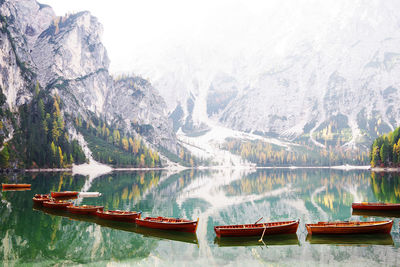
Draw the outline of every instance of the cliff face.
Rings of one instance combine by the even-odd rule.
[[[143,125],[150,126],[153,130],[146,133],[145,138],[152,144],[161,146],[176,153],[176,139],[165,111],[165,104],[155,89],[145,80],[136,77],[127,80],[135,81],[135,93],[131,93],[132,89],[130,82],[114,81],[108,71],[109,61],[106,50],[101,41],[102,27],[98,20],[87,12],[82,12],[57,18],[49,6],[42,5],[33,0],[16,1],[6,0],[0,2],[0,8],[2,19],[2,26],[0,46],[0,85],[7,100],[8,107],[12,110],[31,99],[34,86],[38,82],[41,88],[50,94],[58,93],[63,103],[63,112],[70,114],[86,117],[90,114],[95,114],[100,117],[104,117],[123,126],[125,131],[138,131]]]
[[[127,77],[117,80],[111,90],[109,91],[105,105],[105,112],[107,119],[113,123],[121,126],[126,129],[133,130],[146,138],[147,141],[157,146],[161,146],[171,151],[176,152],[175,144],[170,140],[176,140],[172,130],[172,121],[168,120],[165,102],[148,81],[139,77]]]
[[[0,85],[4,94],[6,95],[8,107],[13,110],[18,106],[30,100],[31,95],[30,88],[35,78],[35,67],[32,61],[32,57],[31,52],[39,34],[48,27],[52,19],[55,15],[51,8],[37,4],[35,1],[25,0],[19,1],[0,1],[1,27],[0,40]]]

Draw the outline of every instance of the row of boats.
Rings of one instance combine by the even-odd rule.
[[[59,200],[60,197],[65,198],[76,197],[80,192],[68,191],[62,192],[51,192],[51,195],[46,195],[36,194],[33,199],[34,203],[50,209],[63,209],[71,213],[97,216],[102,219],[128,222],[137,224],[142,227],[165,230],[169,230],[192,233],[196,232],[199,220],[190,220],[178,218],[156,217],[149,217],[141,218],[141,212],[131,211],[110,210],[105,211],[103,206],[84,205],[78,206],[69,201]],[[363,234],[390,234],[393,224],[392,220],[384,221],[372,221],[368,222],[352,221],[319,222],[314,224],[305,224],[308,234],[313,235],[325,234],[332,235]],[[258,223],[262,218],[253,224],[229,225],[215,226],[214,230],[218,238],[225,237],[242,237],[261,236],[261,241],[264,235],[291,234],[296,234],[300,221],[301,220],[261,223]],[[368,210],[376,210],[395,211],[400,210],[400,204],[395,204],[373,203],[361,202],[363,203],[353,203],[353,209]]]
[[[103,206],[85,205],[78,206],[69,201],[66,201],[65,198],[73,198],[77,196],[80,192],[67,191],[62,192],[51,192],[51,195],[45,194],[35,194],[32,200],[37,205],[52,209],[65,210],[71,213],[85,215],[93,215],[105,220],[110,220],[134,223],[140,226],[156,229],[180,231],[184,232],[195,233],[198,225],[198,219],[195,221],[177,218],[157,217],[149,217],[141,218],[141,212],[131,211],[109,210],[105,211]],[[59,198],[64,198],[63,201]]]

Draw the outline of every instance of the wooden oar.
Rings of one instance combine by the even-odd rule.
[[[264,218],[262,217],[253,224],[256,224]]]
[[[263,241],[263,237],[267,228],[266,224],[265,226],[264,224],[264,230],[261,237],[258,241],[258,242],[262,242]]]

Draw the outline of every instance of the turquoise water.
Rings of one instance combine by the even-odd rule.
[[[0,183],[32,183],[31,191],[1,191],[0,214],[1,218],[0,235],[0,258],[3,266],[47,266],[60,265],[125,266],[133,265],[154,266],[198,266],[245,266],[274,265],[291,266],[332,265],[374,266],[379,265],[400,266],[400,255],[399,214],[388,214],[352,215],[351,202],[356,201],[379,201],[400,203],[400,176],[392,174],[372,174],[368,171],[338,171],[322,169],[312,170],[289,170],[279,169],[248,172],[237,170],[211,171],[187,171],[172,175],[162,172],[119,172],[95,178],[65,174],[26,174],[0,177]],[[82,188],[103,193],[100,197],[73,200],[78,204],[91,204],[102,205],[107,209],[118,209],[142,211],[144,216],[164,216],[194,219],[200,218],[197,235],[150,230],[125,223],[111,223],[88,216],[80,216],[33,207],[31,198],[36,193],[46,193],[51,191],[74,190],[81,192]],[[313,237],[307,236],[304,224],[325,220],[360,220],[364,221],[385,219],[386,215],[395,220],[391,235],[367,236],[341,238]],[[215,238],[213,225],[253,223],[261,217],[266,221],[301,219],[297,235],[266,237],[263,244],[256,239],[234,239],[220,240]]]

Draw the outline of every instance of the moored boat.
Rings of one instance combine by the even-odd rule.
[[[42,203],[46,201],[50,201],[50,198],[48,194],[35,194],[33,198],[32,199],[34,203],[35,204],[42,205]]]
[[[49,201],[44,201],[41,205],[47,208],[60,209],[66,209],[67,206],[73,205],[73,203],[72,202],[57,200],[51,200]]]
[[[103,206],[85,205],[79,206],[71,205],[66,207],[69,212],[77,214],[95,214],[98,210],[102,211],[104,208]]]
[[[83,197],[87,198],[92,197],[97,197],[101,196],[101,193],[99,192],[79,192],[79,197]]]
[[[195,233],[198,225],[198,219],[195,221],[193,221],[185,219],[169,218],[163,217],[147,217],[143,219],[136,219],[136,224],[143,227],[153,228],[154,229],[171,230],[178,231]]]
[[[377,203],[371,202],[362,202],[358,203],[352,203],[352,206],[353,210],[376,210],[383,211],[381,210],[390,211],[400,211],[400,203],[383,203],[375,202]]]
[[[30,188],[31,186],[31,184],[2,184],[2,188],[4,189],[19,188]]]
[[[249,224],[235,225],[215,226],[214,230],[218,238],[219,237],[225,237],[256,236],[263,236],[263,232],[265,235],[284,234],[292,234],[296,233],[299,224],[299,220],[294,221],[289,221],[275,222],[261,223]]]
[[[72,191],[63,191],[59,192],[51,192],[51,197],[56,198],[61,198],[72,197],[76,197],[79,193],[80,192]]]
[[[130,211],[110,210],[107,211],[99,210],[96,213],[96,214],[99,218],[109,220],[113,220],[129,222],[134,222],[141,216],[141,212]]]
[[[2,190],[3,192],[12,191],[30,191],[31,189],[31,187],[25,187],[20,188],[3,188]]]
[[[347,234],[367,234],[384,233],[389,234],[391,230],[393,223],[392,219],[387,221],[363,222],[356,221],[332,222],[319,222],[316,224],[306,224],[306,228],[309,235],[316,234],[340,234],[338,235]]]

